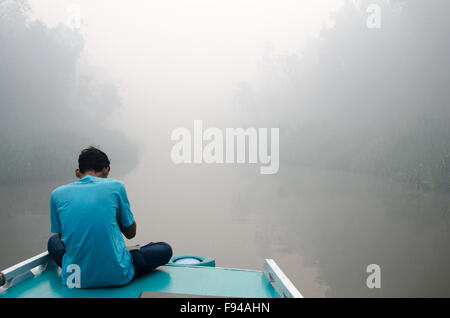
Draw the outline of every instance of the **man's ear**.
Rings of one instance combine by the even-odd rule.
[[[104,167],[102,172],[105,178],[107,178],[109,174],[110,170],[110,167]]]
[[[81,174],[79,169],[76,169],[75,172],[76,177],[79,178],[81,177]]]

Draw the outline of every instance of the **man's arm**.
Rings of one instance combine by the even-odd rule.
[[[136,223],[134,219],[133,215],[130,209],[129,201],[126,193],[125,186],[120,182],[119,197],[119,208],[116,217],[121,231],[127,239],[131,239],[135,237],[136,233]],[[126,223],[126,227],[122,226]]]
[[[128,227],[123,227],[119,219],[117,220],[121,231],[127,239],[131,239],[135,237],[137,228],[136,226],[136,222],[134,222]]]

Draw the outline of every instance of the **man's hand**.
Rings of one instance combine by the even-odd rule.
[[[58,234],[60,239],[62,239],[62,233],[60,233]],[[61,241],[62,246],[63,244],[63,246],[65,250],[65,246],[63,242]]]
[[[127,239],[131,239],[135,237],[136,233],[136,222],[132,222],[134,223],[128,227],[123,227],[119,220],[117,218],[117,221],[119,225],[120,229],[123,234]]]

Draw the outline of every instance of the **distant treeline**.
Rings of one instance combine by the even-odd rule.
[[[276,55],[267,50],[261,62],[261,75],[259,83],[242,83],[236,88],[235,95],[240,105],[241,116],[248,126],[280,127],[280,162],[354,171],[361,173],[375,174],[406,182],[420,189],[439,189],[450,192],[450,38],[446,34],[450,27],[450,20],[446,17],[450,9],[450,2],[437,0],[385,1],[360,0],[355,2],[349,0],[335,16],[335,27],[322,31],[319,39],[311,40],[304,50],[296,54]],[[369,29],[366,24],[368,6],[375,3],[381,7],[381,29]]]
[[[439,118],[432,120],[421,119],[414,123],[410,123],[400,131],[397,127],[383,127],[376,133],[369,133],[362,128],[351,134],[346,134],[341,131],[333,132],[326,126],[306,127],[302,129],[298,129],[294,135],[287,134],[283,137],[284,142],[282,146],[285,162],[332,169],[336,169],[380,176],[407,183],[421,190],[435,190],[450,191],[450,138],[449,125]]]
[[[134,167],[137,160],[136,147],[130,143],[122,132],[114,130],[106,126],[106,120],[113,110],[120,108],[121,101],[116,88],[100,71],[85,63],[80,57],[83,46],[83,39],[79,33],[62,25],[52,28],[47,27],[42,22],[30,19],[30,8],[25,1],[0,1],[0,184],[36,181],[64,181],[72,177],[77,164],[77,157],[81,149],[90,145],[98,146],[105,150],[111,158],[114,175],[117,176]]]

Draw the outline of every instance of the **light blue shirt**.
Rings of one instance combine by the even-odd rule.
[[[130,253],[126,248],[117,220],[118,218],[124,228],[133,225],[134,219],[123,183],[114,179],[100,178],[88,175],[75,182],[59,187],[51,193],[50,207],[51,233],[62,233],[62,241],[66,248],[62,263],[62,283],[66,285],[67,279],[73,272],[67,272],[67,267],[72,264],[78,265],[80,270],[80,278],[81,288],[107,287],[124,285],[130,282],[135,274]]]

